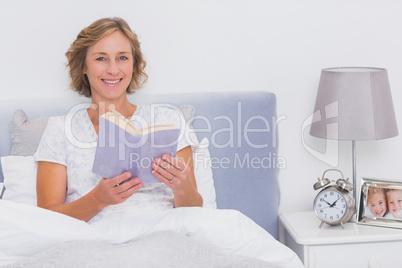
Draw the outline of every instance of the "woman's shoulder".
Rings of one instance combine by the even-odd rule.
[[[86,109],[82,109],[74,112],[70,112],[66,114],[60,115],[52,116],[48,118],[48,124],[47,122],[48,127],[57,128],[64,128],[68,125],[70,125],[76,123],[76,121],[81,119],[85,117]]]
[[[62,127],[66,117],[66,115],[59,115],[57,116],[51,116],[48,118],[47,127],[47,128],[52,127]]]

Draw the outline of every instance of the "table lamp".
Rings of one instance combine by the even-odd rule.
[[[355,141],[379,140],[393,137],[398,135],[398,131],[397,126],[389,83],[386,69],[366,67],[338,67],[322,69],[320,78],[314,111],[313,120],[310,130],[310,135],[325,139],[331,139],[347,141],[352,141],[353,181],[353,195],[358,205],[357,195],[356,172],[356,150]],[[338,127],[327,127],[336,123]]]

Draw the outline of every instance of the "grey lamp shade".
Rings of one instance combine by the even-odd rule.
[[[388,78],[387,70],[380,68],[354,67],[344,67],[340,68],[331,68],[323,69],[321,73],[310,133],[313,136],[326,139],[349,140],[378,140],[393,137],[398,135],[398,131]]]

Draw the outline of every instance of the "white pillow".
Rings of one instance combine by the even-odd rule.
[[[42,135],[47,123],[48,118],[43,117],[35,120],[29,120],[27,114],[22,110],[16,110],[13,115],[10,125],[10,133],[12,145],[11,151],[11,155],[27,156],[31,156],[35,153],[39,143]]]
[[[4,178],[4,184],[5,190],[3,194],[2,199],[26,204],[35,206],[37,205],[36,192],[36,182],[37,164],[34,160],[33,156],[4,156],[6,157],[1,157],[1,161]]]
[[[203,207],[208,208],[217,208],[216,199],[216,193],[214,185],[213,176],[211,165],[211,159],[210,154],[208,149],[209,145],[209,142],[207,138],[203,138],[201,142],[198,145],[192,146],[193,153],[194,173],[197,185],[197,189],[200,194],[203,198]]]

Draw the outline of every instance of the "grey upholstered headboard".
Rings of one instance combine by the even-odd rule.
[[[278,224],[279,188],[277,176],[278,170],[276,166],[277,149],[276,114],[276,99],[274,94],[267,92],[221,92],[217,93],[156,94],[132,94],[129,99],[135,104],[156,103],[162,103],[178,105],[191,104],[196,108],[196,116],[193,124],[199,138],[208,137],[210,141],[210,149],[216,191],[218,208],[231,209],[237,209],[245,214],[271,233],[274,237],[278,239]],[[89,102],[85,98],[77,97],[68,99],[58,99],[4,100],[0,101],[0,156],[9,155],[11,150],[10,133],[9,127],[12,114],[17,109],[23,109],[31,120],[43,117],[66,114],[75,104]]]

